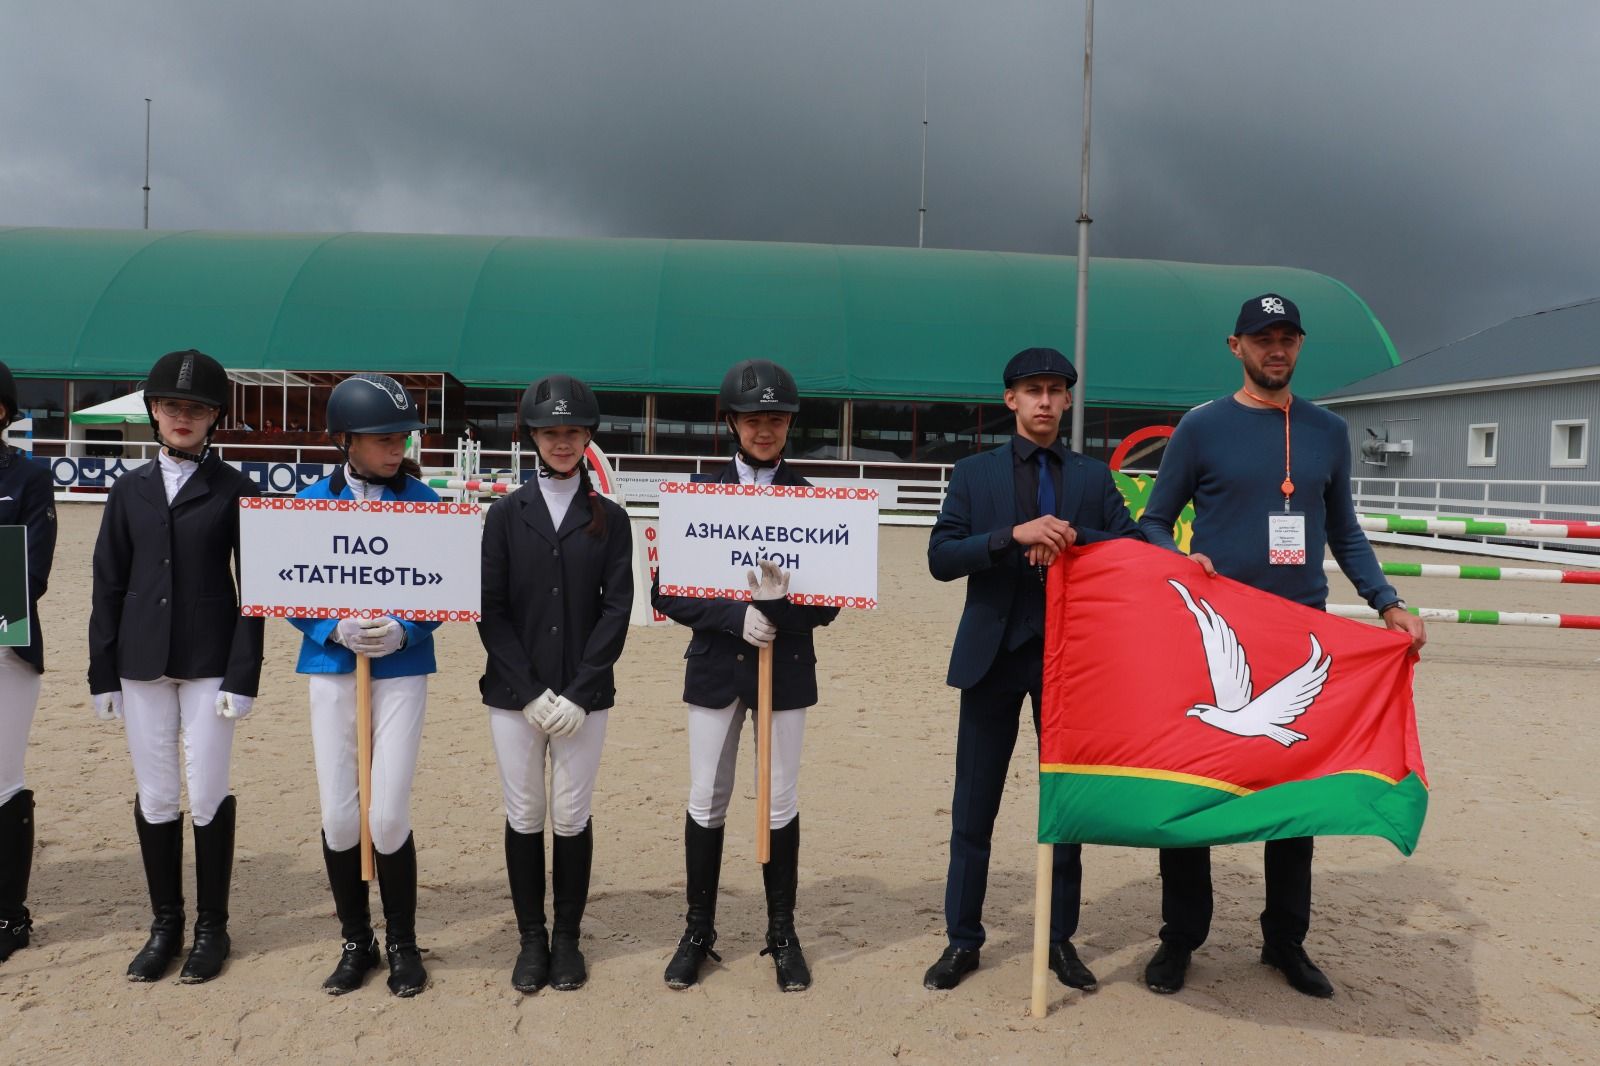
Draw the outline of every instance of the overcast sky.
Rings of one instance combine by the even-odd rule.
[[[1075,250],[1082,95],[1083,3],[703,0],[438,2],[276,0],[270,4],[0,0],[0,225],[140,226],[145,96],[154,98],[151,227],[706,238],[915,245],[924,55],[928,66],[928,245],[1068,254]],[[1552,0],[1100,0],[1096,9],[1092,195],[1093,255],[1308,267],[1344,280],[1373,307],[1407,357],[1525,312],[1600,295],[1600,2]]]

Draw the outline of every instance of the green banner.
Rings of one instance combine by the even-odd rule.
[[[0,647],[25,647],[30,644],[31,636],[30,601],[28,592],[27,553],[27,527],[18,526],[0,526]]]

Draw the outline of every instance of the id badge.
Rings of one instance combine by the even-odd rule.
[[[1298,512],[1279,512],[1268,514],[1268,560],[1270,565],[1305,565],[1306,559],[1305,514]]]

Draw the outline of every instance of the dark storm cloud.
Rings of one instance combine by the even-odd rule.
[[[1082,3],[613,3],[287,3],[267,5],[192,3],[11,4],[0,18],[0,223],[129,227],[139,225],[144,96],[155,97],[152,226],[167,227],[703,237],[883,244],[915,243],[923,56],[929,58],[929,244],[1066,253],[1076,248]],[[1408,355],[1522,312],[1600,293],[1599,187],[1600,9],[1591,3],[1494,4],[1464,0],[1316,3],[1099,0],[1096,27],[1093,202],[1095,255],[1298,265],[1338,276],[1369,301]]]

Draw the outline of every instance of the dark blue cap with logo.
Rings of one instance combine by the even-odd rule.
[[[1006,365],[1003,376],[1004,385],[1009,388],[1018,381],[1031,376],[1048,375],[1064,378],[1069,389],[1075,385],[1078,377],[1076,370],[1063,354],[1052,348],[1036,347],[1019,351]]]
[[[1245,301],[1241,307],[1233,333],[1234,337],[1257,333],[1279,324],[1288,325],[1303,335],[1305,332],[1301,324],[1298,306],[1292,301],[1276,293],[1266,293]]]

